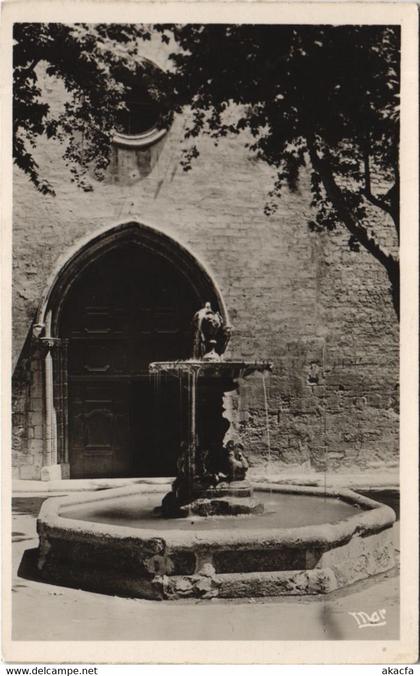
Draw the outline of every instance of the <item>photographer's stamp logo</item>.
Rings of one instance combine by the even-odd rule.
[[[370,627],[377,627],[386,625],[386,610],[384,609],[374,611],[374,612],[370,614],[364,611],[352,612],[349,611],[349,615],[351,615],[355,620],[357,624],[359,629]]]

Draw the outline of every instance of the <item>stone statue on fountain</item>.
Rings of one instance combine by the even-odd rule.
[[[206,302],[203,308],[196,312],[193,319],[193,329],[194,333],[193,344],[193,358],[206,361],[217,361],[221,360],[221,356],[226,350],[231,334],[231,326],[225,325],[222,317],[219,312],[213,311],[210,302]]]

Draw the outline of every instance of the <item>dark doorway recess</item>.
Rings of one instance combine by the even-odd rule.
[[[177,382],[162,381],[158,398],[148,372],[148,366],[151,361],[189,358],[192,350],[191,321],[194,313],[207,298],[202,298],[181,270],[164,256],[132,242],[118,245],[87,265],[78,275],[66,297],[61,314],[60,336],[68,339],[68,432],[70,472],[71,478],[150,476],[173,476],[176,472],[176,462],[179,446],[179,395]]]

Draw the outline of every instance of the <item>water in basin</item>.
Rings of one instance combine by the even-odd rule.
[[[335,498],[309,495],[255,491],[254,496],[256,500],[264,503],[265,512],[261,515],[227,516],[219,517],[163,518],[155,508],[160,505],[163,494],[137,494],[110,499],[101,499],[94,502],[63,508],[60,513],[61,517],[141,529],[162,530],[208,530],[227,529],[242,530],[272,528],[289,528],[327,523],[335,523],[358,513],[359,507]]]

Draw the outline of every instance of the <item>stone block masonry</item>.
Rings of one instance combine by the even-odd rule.
[[[348,250],[348,234],[339,224],[335,233],[311,233],[307,226],[311,211],[308,176],[303,172],[297,193],[284,192],[277,213],[270,217],[264,216],[264,203],[272,184],[272,170],[249,157],[242,137],[221,139],[216,147],[209,138],[199,141],[200,156],[187,174],[180,166],[182,119],[178,119],[145,168],[137,151],[119,148],[112,161],[105,183],[92,182],[93,192],[77,190],[62,159],[60,146],[40,138],[35,157],[42,173],[55,187],[56,197],[40,195],[17,168],[14,180],[14,356],[15,360],[13,461],[16,477],[39,479],[45,451],[42,364],[28,337],[44,289],[61,256],[81,239],[118,223],[134,221],[149,225],[178,241],[206,266],[221,290],[234,329],[228,357],[242,359],[270,359],[274,364],[273,375],[267,383],[268,416],[266,415],[261,381],[246,385],[239,425],[251,464],[260,469],[270,463],[278,469],[296,467],[334,472],[353,469],[395,466],[398,461],[398,330],[385,271],[368,253]],[[267,420],[269,425],[270,450],[267,441]]]

